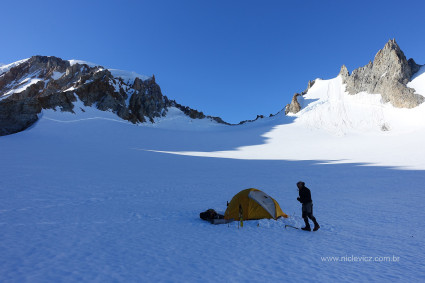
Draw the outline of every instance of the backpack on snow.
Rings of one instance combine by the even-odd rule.
[[[200,218],[204,220],[211,221],[213,219],[217,219],[218,215],[218,213],[213,209],[209,209],[205,211],[200,213]]]

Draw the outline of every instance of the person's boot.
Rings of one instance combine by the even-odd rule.
[[[308,221],[308,219],[304,219],[305,223],[305,227],[304,227],[300,229],[306,231],[311,231],[310,225]]]
[[[308,226],[302,227],[301,230],[307,231],[311,231],[311,228],[309,224]]]
[[[320,227],[320,226],[317,221],[314,221],[314,226],[313,231],[317,231]]]

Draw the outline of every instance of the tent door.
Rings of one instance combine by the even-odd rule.
[[[272,198],[263,192],[261,191],[250,191],[248,197],[252,199],[258,203],[261,206],[275,219],[276,219],[276,211],[275,204]]]

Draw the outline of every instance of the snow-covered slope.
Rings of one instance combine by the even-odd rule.
[[[78,100],[74,104],[74,113],[68,112],[61,112],[59,108],[52,110],[43,110],[39,117],[40,117],[39,124],[44,124],[43,120],[54,121],[58,123],[79,123],[92,120],[101,120],[119,123],[118,124],[144,128],[154,128],[176,130],[185,130],[189,131],[204,130],[221,129],[225,127],[225,125],[217,123],[208,119],[192,119],[183,113],[180,109],[173,107],[168,108],[167,116],[163,117],[158,117],[154,119],[154,123],[137,124],[133,124],[116,116],[115,114],[110,111],[102,111],[97,109],[97,108],[85,106],[83,102]],[[34,127],[41,127],[37,125]]]
[[[170,106],[169,115],[157,119],[155,124],[134,124],[118,118],[114,113],[86,106],[79,100],[75,102],[75,114],[51,110],[43,110],[37,123],[25,131],[0,138],[0,282],[170,282],[306,282],[353,282],[420,282],[425,276],[423,265],[425,258],[425,230],[418,220],[423,207],[421,200],[425,198],[424,105],[411,109],[398,109],[380,102],[380,95],[362,93],[351,96],[345,93],[341,77],[329,80],[318,80],[303,98],[301,112],[291,116],[279,115],[238,126],[219,125],[204,120],[190,119],[179,109]],[[243,229],[235,223],[214,226],[199,219],[199,213],[209,208],[224,212],[227,203],[237,192],[250,187],[261,189],[277,200],[289,219],[245,221]],[[315,215],[322,228],[311,233],[284,227],[288,224],[299,227],[303,225],[295,183],[302,179],[312,191]],[[421,93],[425,84],[425,76],[423,67],[409,84]]]
[[[344,143],[347,154],[358,160],[366,156],[352,145],[374,140],[347,127],[342,135],[331,128],[320,129],[310,120],[293,122],[294,117],[276,117],[240,126],[201,127],[196,130],[177,130],[136,125],[117,119],[115,115],[95,117],[108,114],[91,108],[76,114],[44,111],[43,117],[29,130],[0,138],[0,282],[114,282],[222,282],[301,282],[313,280],[317,282],[366,281],[418,282],[425,277],[423,266],[425,229],[417,222],[419,213],[423,208],[425,173],[421,170],[401,170],[386,167],[362,166],[358,164],[323,164],[323,160],[312,160],[319,156],[327,157],[342,153],[337,144]],[[242,230],[236,223],[215,226],[199,219],[199,213],[209,208],[224,212],[227,202],[238,192],[249,187],[259,188],[277,200],[289,219],[246,221]],[[310,233],[284,227],[289,224],[299,227],[303,224],[295,183],[302,179],[312,191],[315,215],[321,226],[319,231]],[[152,152],[143,149],[161,149],[167,151],[191,151],[234,154],[236,158],[204,158]],[[379,162],[389,155],[389,163],[396,162],[397,148],[389,154],[382,143],[383,148],[367,159]],[[393,137],[405,137],[371,128],[370,134],[381,141],[394,142]],[[422,151],[419,147],[410,158],[411,164],[417,165]],[[300,161],[276,160],[270,159],[306,158],[311,154],[310,160]],[[410,160],[399,157],[405,164]],[[175,126],[183,123],[170,121]],[[258,160],[247,160],[253,156]]]
[[[408,168],[425,169],[425,152],[422,148],[425,141],[425,103],[413,109],[402,109],[393,107],[390,103],[382,104],[380,94],[373,94],[361,93],[354,95],[347,95],[341,77],[329,80],[317,80],[314,85],[300,101],[302,109],[299,113],[288,117],[281,114],[275,117],[264,119],[260,124],[270,128],[261,135],[266,139],[262,144],[239,147],[235,149],[210,152],[168,152],[183,155],[227,158],[273,160],[321,160],[331,163],[352,162],[389,166],[397,166]],[[415,87],[418,93],[425,84],[425,76],[423,66],[421,70],[408,86]],[[247,125],[247,127],[257,127],[260,125]]]
[[[412,78],[411,82],[408,83],[407,86],[415,89],[417,93],[422,94],[420,95],[425,96],[425,66],[424,64],[419,70]]]

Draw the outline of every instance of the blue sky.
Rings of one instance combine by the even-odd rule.
[[[342,64],[346,64],[350,71],[368,63],[390,38],[395,38],[408,58],[412,57],[420,64],[425,64],[425,1],[233,1],[172,0],[138,1],[87,1],[8,1],[1,4],[2,26],[0,30],[0,62],[9,63],[35,55],[57,56],[66,59],[79,59],[97,63],[106,67],[128,70],[148,75],[154,74],[164,94],[180,103],[232,122],[255,118],[257,114],[266,115],[280,111],[291,99],[293,94],[305,90],[308,81],[318,77],[326,79],[336,77]]]

